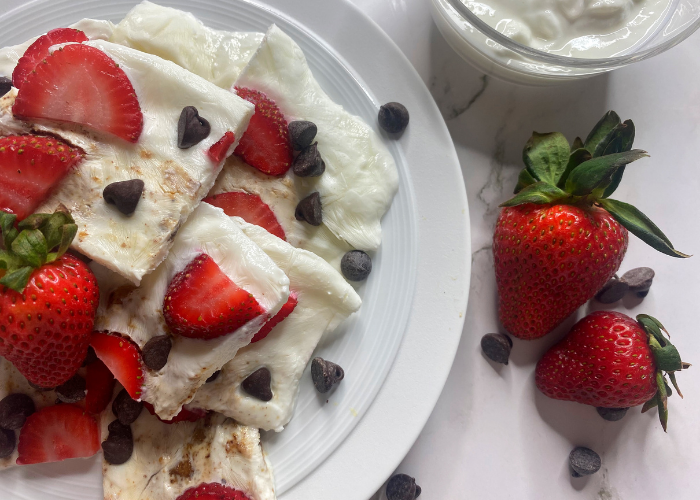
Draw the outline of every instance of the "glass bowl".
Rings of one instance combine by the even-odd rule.
[[[653,35],[639,46],[622,55],[597,59],[561,56],[538,50],[517,42],[491,27],[469,10],[462,0],[431,0],[433,17],[437,26],[449,44],[466,60],[482,72],[511,82],[533,85],[549,85],[593,76],[648,59],[673,47],[688,37],[700,27],[700,0],[673,0],[670,9]]]

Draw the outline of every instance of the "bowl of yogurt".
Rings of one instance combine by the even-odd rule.
[[[483,72],[511,82],[534,85],[554,84],[592,76],[650,58],[671,48],[687,38],[700,27],[700,0],[431,0],[433,17],[439,29],[449,44],[466,60]]]

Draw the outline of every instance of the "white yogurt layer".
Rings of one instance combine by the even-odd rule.
[[[245,130],[254,110],[251,104],[170,62],[155,56],[104,41],[92,41],[86,43],[105,52],[120,65],[134,86],[144,118],[143,130],[136,144],[105,134],[92,133],[76,125],[50,125],[17,121],[12,116],[11,109],[16,93],[14,89],[0,100],[0,133],[52,132],[82,149],[87,155],[57,187],[52,195],[38,210],[50,212],[62,205],[69,209],[79,228],[73,246],[80,252],[138,284],[142,277],[153,270],[165,258],[175,232],[212,186],[223,165],[213,163],[205,152],[229,130],[239,139]],[[102,199],[102,192],[109,183],[137,178],[145,182],[144,192],[135,212],[128,217]],[[177,123],[183,107],[193,105],[210,124],[211,132],[207,138],[189,149],[177,148]]]
[[[162,312],[162,304],[169,284],[175,275],[182,270],[198,255],[204,253],[210,256],[227,276],[239,286],[252,294],[267,314],[260,315],[230,334],[210,340],[191,339],[175,335],[167,364],[158,373],[145,369],[142,399],[152,404],[160,417],[167,420],[177,415],[183,405],[190,401],[199,387],[216,371],[233,358],[238,350],[249,343],[253,336],[269,318],[278,312],[289,296],[289,280],[283,271],[220,209],[205,203],[200,205],[178,232],[166,260],[152,273],[144,278],[139,288],[125,287],[123,282],[104,280],[105,272],[97,272],[102,298],[94,329],[116,332],[126,335],[142,348],[151,337],[169,334]]]
[[[361,299],[343,277],[326,262],[315,254],[294,247],[259,227],[245,223],[241,218],[234,218],[243,230],[289,277],[291,292],[297,295],[298,304],[290,315],[271,330],[266,338],[241,349],[232,360],[225,365],[216,380],[200,387],[192,402],[193,406],[215,410],[233,418],[244,424],[263,429],[281,431],[292,417],[299,388],[299,381],[314,350],[323,335],[334,330],[344,320],[361,307]],[[271,386],[273,397],[269,402],[264,402],[247,394],[240,386],[244,379],[261,367],[267,367],[271,373]]]
[[[103,462],[104,500],[175,500],[188,489],[204,483],[221,483],[245,493],[251,500],[272,500],[276,499],[272,473],[265,459],[260,443],[260,435],[257,429],[240,425],[222,415],[212,415],[195,423],[185,422],[167,425],[161,422],[144,410],[131,427],[134,440],[134,449],[131,458],[123,465],[113,465]],[[103,435],[107,437],[107,426],[114,418],[110,411],[103,418]]]
[[[110,41],[156,55],[173,62],[204,78],[222,88],[229,89],[258,47],[263,37],[263,33],[233,32],[220,31],[206,27],[190,13],[144,1],[133,8],[115,28],[111,36]]]

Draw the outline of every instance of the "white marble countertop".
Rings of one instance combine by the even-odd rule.
[[[654,59],[595,78],[558,87],[526,88],[504,83],[482,75],[460,59],[445,42],[430,18],[428,0],[352,0],[387,32],[406,54],[430,89],[448,125],[462,165],[471,213],[473,257],[472,285],[462,341],[446,387],[426,427],[398,470],[416,477],[426,499],[557,499],[642,500],[663,498],[687,499],[699,497],[695,478],[700,467],[700,388],[698,367],[678,375],[686,399],[671,397],[668,435],[662,431],[654,409],[643,416],[637,407],[618,423],[603,422],[592,407],[550,400],[536,390],[533,375],[536,361],[564,332],[556,332],[535,342],[516,341],[509,366],[497,366],[483,358],[478,343],[484,333],[499,331],[491,242],[498,204],[509,197],[522,164],[521,150],[532,131],[562,131],[569,139],[586,134],[607,109],[615,109],[623,119],[632,118],[637,128],[636,147],[650,151],[651,158],[636,163],[627,172],[616,197],[638,206],[664,230],[678,250],[699,254],[700,175],[694,150],[700,133],[700,33]],[[644,301],[624,301],[613,308],[633,316],[644,311],[660,318],[670,330],[685,360],[700,362],[700,336],[696,334],[695,308],[700,300],[696,280],[700,275],[700,257],[684,260],[662,256],[631,235],[630,248],[620,271],[640,266],[651,266],[658,273],[650,294]],[[590,478],[572,479],[568,474],[567,455],[576,444],[591,447],[602,456],[603,468]],[[579,311],[580,318],[591,305]]]

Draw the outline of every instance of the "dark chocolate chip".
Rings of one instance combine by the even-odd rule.
[[[16,430],[21,428],[24,424],[27,418],[36,411],[34,402],[28,395],[20,393],[15,393],[7,396],[0,401],[0,428],[11,430]]]
[[[197,144],[209,136],[211,130],[211,126],[207,120],[199,116],[198,111],[195,106],[186,106],[182,111],[178,123],[178,147],[182,149],[187,149]]]
[[[108,426],[109,434],[107,438],[102,444],[104,458],[107,463],[114,465],[119,465],[124,463],[129,460],[132,455],[134,445],[132,432],[129,426],[121,424],[117,419]]]
[[[118,419],[111,422],[108,426],[108,430],[110,435],[119,436],[125,436],[132,437],[132,433],[130,425],[122,424]]]
[[[288,124],[288,129],[293,148],[296,151],[301,151],[311,145],[317,133],[317,127],[313,122],[307,121],[294,121]]]
[[[626,283],[629,287],[629,290],[641,297],[645,297],[649,291],[655,276],[653,269],[646,267],[639,267],[630,270],[623,274],[621,281]]]
[[[61,402],[68,403],[75,403],[84,399],[86,395],[86,380],[81,376],[77,374],[66,382],[55,389],[58,398]]]
[[[150,339],[144,346],[142,350],[142,357],[145,365],[152,370],[158,371],[164,367],[168,360],[169,353],[172,347],[172,341],[169,335],[161,335]]]
[[[322,222],[322,208],[320,196],[319,192],[314,192],[299,202],[295,211],[295,218],[301,221],[305,221],[313,226],[320,226]]]
[[[340,266],[343,275],[350,281],[363,281],[368,277],[372,270],[372,261],[369,255],[363,251],[359,250],[353,250],[348,252],[342,257]]]
[[[608,421],[618,421],[622,419],[626,414],[629,408],[609,408],[597,407],[596,409],[599,415],[604,419]]]
[[[300,177],[316,177],[322,175],[325,170],[325,164],[318,150],[317,143],[314,143],[300,152],[294,160],[291,167],[294,174]]]
[[[378,115],[378,120],[381,127],[386,131],[390,133],[399,133],[404,131],[409,122],[409,114],[407,109],[401,104],[397,102],[390,102],[380,107]]]
[[[314,385],[318,392],[322,393],[326,393],[331,390],[331,388],[340,382],[344,377],[344,370],[338,365],[332,362],[324,360],[323,358],[317,357],[312,360],[311,369],[311,374]]]
[[[93,348],[89,345],[88,348],[87,353],[82,365],[84,367],[98,360]]]
[[[397,474],[392,477],[389,480],[386,487],[386,495],[388,500],[413,500],[419,496],[421,492],[420,488],[416,483],[414,478],[405,474]]]
[[[2,429],[0,427],[0,459],[6,458],[12,455],[15,449],[16,445],[16,436],[14,430]]]
[[[221,370],[217,370],[207,379],[205,383],[209,383],[214,381],[218,378],[221,373]]]
[[[481,347],[484,354],[492,361],[503,364],[508,365],[510,355],[513,343],[509,336],[501,333],[490,333],[483,336],[481,340]]]
[[[570,452],[569,461],[572,473],[572,476],[577,477],[589,475],[596,473],[601,468],[601,459],[599,455],[591,449],[583,447],[576,447]],[[575,473],[579,475],[574,475]]]
[[[144,187],[144,181],[137,179],[115,182],[107,185],[103,191],[103,197],[107,203],[114,204],[119,211],[126,215],[132,214],[135,210],[140,200]]]
[[[250,374],[241,384],[244,391],[250,395],[258,399],[266,402],[271,400],[273,396],[271,388],[271,374],[268,368],[262,367]]]
[[[6,77],[0,77],[0,97],[4,96],[8,92],[9,92],[12,87],[12,80]]]
[[[606,283],[596,295],[595,298],[598,302],[605,304],[611,304],[620,300],[623,298],[629,289],[628,284],[618,279],[614,278]]]
[[[122,424],[129,425],[137,419],[143,408],[143,404],[132,399],[126,390],[124,388],[117,396],[113,402],[112,407],[112,412]]]

